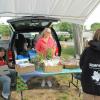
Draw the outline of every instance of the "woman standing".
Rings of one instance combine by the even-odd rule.
[[[44,54],[42,55],[46,58],[48,51],[48,49],[51,49],[52,51],[52,57],[56,56],[55,55],[56,48],[56,44],[51,34],[51,32],[50,28],[46,28],[43,30],[43,34],[42,35],[37,42],[35,48],[37,52],[37,53],[42,54]],[[53,78],[49,77],[48,76],[47,81],[47,83],[49,87],[52,87],[51,79]],[[43,80],[41,86],[44,87],[46,82],[45,80]]]
[[[83,52],[80,59],[80,66],[82,70],[81,82],[84,94],[83,95],[83,100],[100,100],[100,29],[98,29],[95,33],[93,38],[94,39],[89,42],[89,47],[86,48]]]

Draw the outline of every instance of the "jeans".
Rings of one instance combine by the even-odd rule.
[[[4,75],[1,75],[0,78],[1,83],[2,81],[3,89],[2,94],[6,95],[4,96],[9,96],[10,94],[10,88],[11,80],[8,76]]]
[[[6,75],[9,76],[11,79],[11,83],[15,83],[16,85],[16,81],[17,73],[14,69],[9,69],[10,73],[11,74]]]

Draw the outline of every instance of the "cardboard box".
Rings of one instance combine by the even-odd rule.
[[[22,73],[34,72],[35,70],[35,65],[30,63],[29,63],[28,59],[23,59],[19,60],[16,60],[15,70],[19,73],[24,74]]]
[[[59,60],[61,59],[56,58],[55,59],[45,60],[44,61],[43,66],[44,64],[43,69],[43,71],[46,72],[61,72],[63,68],[63,66],[61,65],[59,65]]]
[[[18,73],[22,74],[25,73],[34,72],[35,71],[35,67],[34,64],[30,66],[21,67],[20,65],[15,65],[15,69]]]
[[[43,66],[43,71],[46,72],[61,72],[63,68],[63,66],[59,65],[55,66]]]
[[[71,69],[74,68],[78,68],[80,66],[74,65],[66,64],[62,66],[65,68]]]
[[[79,66],[79,61],[75,59],[73,59],[63,62],[64,69],[65,68],[78,68]]]

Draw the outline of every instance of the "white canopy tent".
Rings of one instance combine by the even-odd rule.
[[[63,21],[74,23],[76,24],[73,24],[73,30],[75,34],[74,37],[75,42],[76,54],[78,54],[80,55],[82,51],[82,44],[83,46],[82,38],[82,34],[79,33],[82,33],[82,29],[80,25],[83,25],[87,18],[95,8],[100,2],[100,0],[0,0],[0,17],[11,17],[28,16],[41,16],[52,17],[59,18]]]
[[[41,16],[46,16],[59,18],[64,21],[70,22],[78,24],[82,24],[84,23],[86,19],[89,15],[99,3],[100,1],[100,0],[0,0],[0,16],[2,17],[6,16],[7,18],[7,16],[11,17],[16,16],[30,16],[34,15]]]

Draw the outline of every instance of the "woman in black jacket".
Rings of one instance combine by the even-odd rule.
[[[83,100],[100,100],[100,29],[98,29],[95,33],[93,38],[94,39],[89,42],[89,47],[86,48],[83,52],[80,58],[80,66],[82,70],[81,82],[84,94],[83,95]]]

